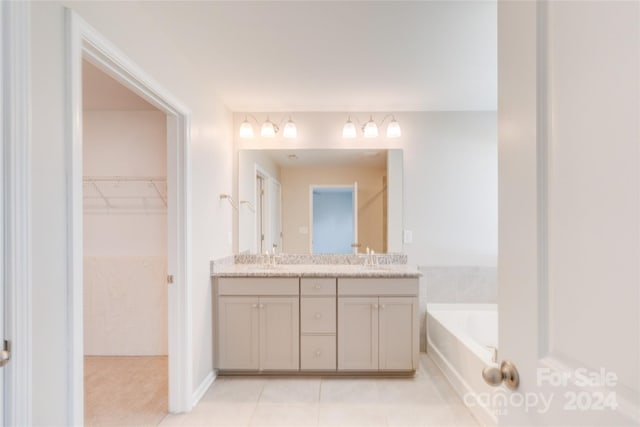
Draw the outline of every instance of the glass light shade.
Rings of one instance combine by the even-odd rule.
[[[349,119],[344,125],[342,134],[343,138],[354,138],[357,136],[357,132],[355,124]]]
[[[271,138],[275,137],[276,131],[275,126],[268,118],[263,124],[261,130],[261,136],[264,137]]]
[[[254,136],[253,128],[251,124],[245,119],[242,123],[240,127],[239,134],[240,138],[253,138]]]
[[[401,129],[399,123],[393,118],[391,122],[389,124],[387,128],[387,137],[392,138],[396,138],[401,136]]]
[[[290,119],[285,125],[283,131],[283,137],[286,138],[296,138],[297,136],[297,129],[295,123]]]
[[[370,117],[370,119],[365,125],[363,130],[365,139],[366,138],[370,138],[377,137],[378,135],[378,129],[376,123]]]

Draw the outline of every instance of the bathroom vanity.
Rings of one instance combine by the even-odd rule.
[[[419,350],[418,297],[419,271],[406,265],[389,265],[370,267],[359,265],[303,265],[299,264],[267,266],[256,264],[233,264],[213,269],[215,367],[224,373],[336,373],[412,373],[417,369]]]

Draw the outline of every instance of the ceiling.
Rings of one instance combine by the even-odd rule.
[[[155,107],[103,72],[87,61],[83,61],[82,76],[83,110],[118,110],[122,111],[141,110],[157,110]]]
[[[277,2],[268,1],[190,2],[136,2],[141,18],[159,28],[186,60],[190,61],[209,79],[224,103],[233,111],[412,111],[497,110],[497,10],[496,1],[335,1]]]

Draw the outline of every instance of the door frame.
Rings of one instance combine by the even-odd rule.
[[[265,226],[265,215],[266,183],[268,179],[256,166],[256,172],[254,181],[255,187],[254,198],[255,196],[255,210],[256,212],[254,225],[255,251],[256,254],[261,255],[264,251],[266,235]],[[258,184],[260,181],[262,189]]]
[[[353,185],[334,185],[312,184],[309,187],[309,253],[314,255],[313,248],[313,202],[314,189],[352,189],[352,196],[354,220],[354,234],[353,239],[356,244],[358,241],[358,223],[357,192],[358,190],[356,181]]]
[[[0,109],[0,129],[4,153],[5,179],[4,185],[5,201],[5,274],[3,278],[6,288],[6,304],[11,308],[5,315],[5,336],[11,341],[12,349],[11,361],[3,368],[4,385],[4,420],[0,420],[3,425],[32,425],[32,314],[31,245],[31,115],[30,6],[28,2],[0,2],[0,44],[1,58],[0,83],[2,87],[2,105]]]
[[[68,400],[69,424],[80,425],[84,423],[83,346],[83,274],[82,133],[82,60],[86,59],[167,115],[167,136],[168,164],[167,177],[169,198],[172,194],[175,200],[168,208],[168,273],[174,277],[173,284],[168,286],[169,411],[173,413],[189,411],[193,407],[192,392],[193,388],[192,369],[191,293],[190,214],[190,111],[161,85],[153,79],[119,49],[92,27],[71,9],[66,9],[67,84],[66,89],[67,105],[67,190],[68,210],[67,219],[68,241],[67,267],[68,273],[68,335],[70,339],[68,353]]]
[[[258,235],[258,220],[260,215],[258,199],[259,198],[257,184],[257,178],[261,177],[263,181],[263,189],[264,193],[262,197],[262,231],[265,236],[265,244],[269,241],[269,245],[266,246],[266,250],[272,251],[271,242],[272,242],[271,211],[272,196],[269,186],[271,182],[276,182],[280,184],[278,180],[274,177],[263,167],[256,163],[254,165],[254,179],[253,204],[255,216],[253,237],[254,241],[255,253],[259,255],[264,252],[265,247],[260,250],[261,244]]]

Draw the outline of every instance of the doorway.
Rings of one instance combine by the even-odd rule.
[[[70,399],[70,424],[82,424],[84,419],[84,374],[83,269],[83,167],[82,150],[83,146],[82,129],[82,61],[86,60],[165,114],[166,148],[166,245],[167,251],[165,286],[167,290],[168,334],[168,409],[171,413],[190,411],[193,405],[192,353],[190,319],[191,308],[190,291],[190,231],[188,226],[190,190],[188,177],[189,165],[189,131],[190,115],[187,108],[183,105],[99,33],[71,10],[67,8],[68,85],[68,95],[67,130],[69,135],[67,192],[69,196],[68,232],[69,248],[68,264],[69,278],[68,304],[69,308],[68,332],[70,338],[68,382]]]
[[[357,182],[352,186],[333,186],[327,187],[311,186],[311,236],[311,254],[352,254],[357,246]]]
[[[256,176],[256,228],[257,232],[256,236],[257,246],[257,253],[260,254],[264,253],[266,249],[265,240],[265,190],[265,177],[259,173]]]
[[[117,424],[123,422],[139,424],[156,424],[168,413],[168,379],[167,222],[167,195],[167,115],[144,100],[85,60],[82,69],[83,79],[83,240],[84,353],[85,425]]]
[[[255,214],[255,250],[257,254],[272,253],[282,251],[281,212],[281,186],[278,180],[261,167],[255,164],[255,210],[247,201],[241,200],[240,204],[249,204],[248,208]]]

